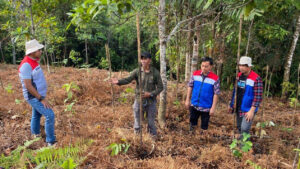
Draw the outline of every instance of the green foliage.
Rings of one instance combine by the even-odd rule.
[[[20,104],[22,101],[18,99],[15,99],[15,103],[18,104]]]
[[[76,50],[71,50],[69,56],[69,57],[73,63],[77,66],[78,66],[78,65],[82,60],[83,59],[79,57],[80,55],[80,53],[75,51]]]
[[[293,131],[294,129],[295,128],[287,127],[280,127],[280,130],[289,132],[289,133]]]
[[[73,101],[72,103],[66,105],[66,108],[63,110],[66,112],[70,112],[75,113],[75,110],[73,110],[73,106],[76,102],[77,101]]]
[[[295,97],[297,92],[297,88],[296,85],[289,82],[283,82],[282,85],[282,89],[283,93],[291,97]]]
[[[249,137],[250,139],[250,134],[246,133],[241,134],[243,135],[243,136],[242,140],[240,140],[234,139],[232,143],[230,144],[230,148],[232,151],[234,156],[240,158],[242,157],[243,153],[249,152],[253,145],[251,141],[248,141]]]
[[[212,4],[214,0],[208,0],[206,4],[204,5],[203,9],[205,10]]]
[[[111,150],[111,151],[110,155],[113,156],[115,156],[122,152],[124,153],[122,154],[126,154],[130,146],[130,145],[127,141],[126,139],[121,139],[121,143],[117,144],[119,143],[113,143],[111,144],[107,147],[106,148],[107,150]]]
[[[71,83],[67,83],[62,86],[63,90],[64,88],[67,94],[67,98],[64,100],[64,104],[65,103],[72,99],[73,95],[73,93],[72,89],[76,90],[80,90],[80,88],[73,82],[69,82]]]
[[[62,86],[63,90],[64,88],[67,94],[67,98],[64,101],[64,102],[66,105],[66,107],[64,111],[66,112],[70,112],[75,113],[75,111],[73,109],[74,104],[78,101],[75,100],[77,99],[73,100],[73,90],[80,90],[80,88],[73,82],[69,82],[71,83],[67,83]],[[71,101],[71,103],[67,104],[66,103],[68,102]]]
[[[124,92],[123,91],[118,99],[119,103],[120,102],[124,104],[129,102],[128,101],[129,98],[134,96],[134,89],[129,87],[127,88],[126,88]]]
[[[36,138],[36,139],[28,141],[25,142],[23,146],[19,146],[14,150],[11,152],[9,156],[5,156],[4,154],[1,154],[0,162],[0,166],[5,167],[3,168],[8,168],[15,167],[20,165],[20,163],[23,163],[23,159],[21,158],[25,155],[26,156],[31,153],[25,150],[32,144],[40,139],[41,138]],[[22,167],[20,166],[20,168],[24,168]]]
[[[275,25],[263,24],[263,23],[259,25],[260,29],[259,27],[259,34],[263,36],[264,36],[264,38],[271,40],[283,40],[289,33],[290,32],[286,30],[279,25]]]
[[[180,107],[180,101],[179,100],[175,100],[173,103],[177,108]]]
[[[300,105],[300,104],[297,98],[289,98],[290,102],[289,103],[290,107],[296,107],[294,106],[299,107]]]
[[[103,69],[108,69],[109,65],[107,59],[102,57],[100,63],[99,61],[99,66]]]
[[[72,169],[77,168],[75,167],[77,166],[75,162],[74,164],[74,160],[71,158],[70,158],[64,162],[61,166],[62,168],[67,169]]]
[[[13,85],[9,84],[5,87],[6,92],[10,94],[14,93],[13,88],[12,90],[12,86]]]
[[[84,141],[75,144],[64,148],[60,148],[56,149],[52,147],[45,147],[35,150],[27,149],[29,146],[40,139],[41,137],[25,142],[24,146],[18,146],[17,150],[12,151],[10,155],[8,156],[1,155],[0,162],[0,166],[7,168],[28,168],[25,166],[29,166],[29,163],[34,164],[38,167],[35,168],[59,168],[61,167],[65,169],[73,169],[85,160],[85,158],[83,154],[92,143],[92,140]]]
[[[262,167],[255,163],[250,160],[247,160],[246,163],[247,164],[251,165],[254,169],[262,169]],[[264,169],[265,169],[265,168],[264,167]]]

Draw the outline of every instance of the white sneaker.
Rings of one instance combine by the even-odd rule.
[[[56,143],[58,143],[56,141],[52,143],[47,143],[47,146],[50,147],[56,147]]]

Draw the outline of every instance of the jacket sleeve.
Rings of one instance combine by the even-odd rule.
[[[136,70],[132,71],[128,77],[121,79],[117,80],[119,81],[118,84],[119,85],[125,85],[130,83],[134,80],[136,80],[138,76],[137,77],[138,73],[137,75],[138,71],[138,69],[134,69]]]

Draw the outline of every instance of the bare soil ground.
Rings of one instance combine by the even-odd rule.
[[[175,83],[169,82],[168,88],[167,125],[165,129],[158,129],[159,136],[156,141],[152,140],[149,134],[144,134],[143,147],[139,143],[139,137],[133,133],[133,121],[132,104],[135,96],[131,93],[127,94],[126,99],[120,100],[122,93],[129,87],[134,89],[135,85],[120,86],[114,86],[115,96],[115,110],[113,114],[111,103],[111,91],[110,84],[106,81],[108,74],[107,70],[66,68],[51,67],[49,74],[45,66],[43,68],[48,84],[48,98],[52,104],[56,117],[55,129],[59,147],[67,146],[83,139],[92,139],[94,142],[87,153],[87,160],[78,168],[167,168],[171,169],[184,168],[254,168],[244,163],[250,160],[265,168],[291,168],[295,154],[293,150],[297,146],[300,133],[300,111],[296,112],[285,103],[276,98],[265,99],[264,104],[255,118],[251,131],[253,135],[258,130],[255,126],[257,122],[273,121],[277,126],[264,128],[267,134],[264,138],[252,137],[253,149],[244,155],[241,160],[234,157],[229,147],[232,141],[233,129],[233,115],[227,113],[227,106],[230,96],[230,92],[222,91],[221,98],[216,113],[211,119],[209,129],[206,134],[200,134],[199,126],[195,134],[189,134],[189,114],[183,105],[183,100],[186,89],[185,85],[180,83],[177,88]],[[0,64],[0,137],[0,152],[7,155],[19,145],[30,139],[30,130],[31,108],[23,98],[21,87],[16,66]],[[63,84],[73,82],[79,86],[80,90],[73,93],[77,101],[73,107],[74,112],[65,112],[64,100],[68,96],[63,88]],[[131,145],[127,153],[111,157],[106,147],[114,142],[119,143],[121,139],[126,139]],[[31,146],[32,150],[45,146],[44,139]],[[14,92],[10,94],[5,89],[10,83]],[[114,77],[120,77],[120,72],[115,72]],[[22,100],[18,105],[15,101],[16,99]],[[176,92],[180,103],[176,102]],[[44,120],[41,124],[43,133]],[[123,72],[123,77],[128,74]],[[260,116],[263,110],[264,116]],[[145,126],[143,133],[146,131]]]

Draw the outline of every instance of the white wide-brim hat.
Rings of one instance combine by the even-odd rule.
[[[239,64],[242,65],[248,65],[249,67],[253,66],[252,63],[252,59],[251,58],[246,56],[242,56],[240,59]]]
[[[34,40],[27,41],[25,45],[26,51],[25,55],[26,54],[27,55],[39,50],[40,49],[44,48],[44,45],[40,44],[36,39],[32,39]]]

